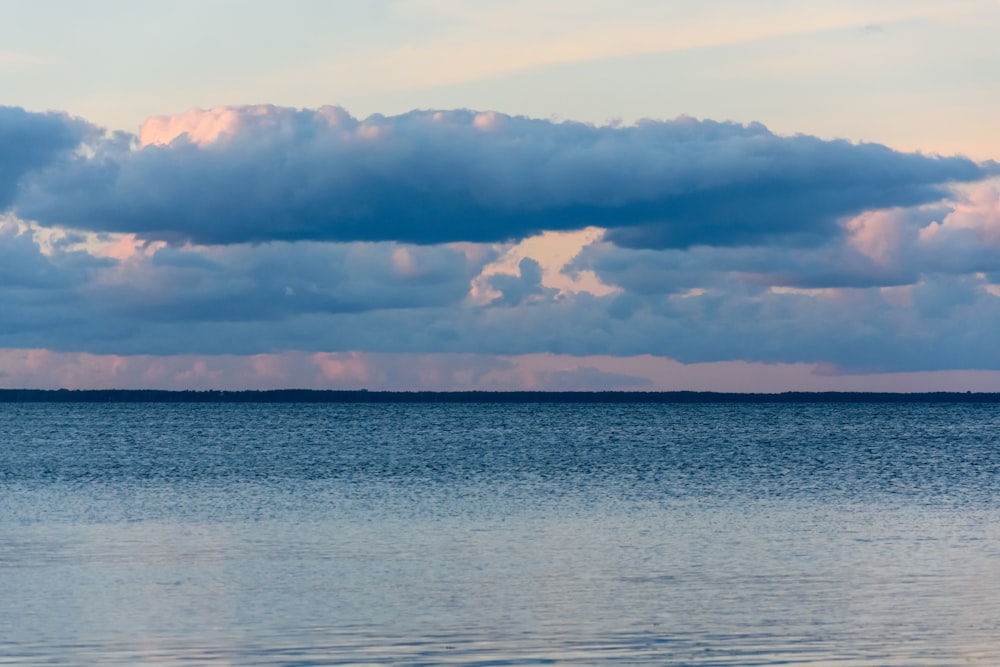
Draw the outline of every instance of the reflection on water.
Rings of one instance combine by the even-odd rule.
[[[1000,665],[1000,577],[1000,408],[992,406],[516,406],[121,406],[7,405],[0,420],[0,521],[0,664],[22,665],[651,664],[698,665]]]

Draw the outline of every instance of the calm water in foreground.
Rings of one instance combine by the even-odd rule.
[[[1000,405],[118,405],[14,404],[0,406],[0,664],[39,665],[633,664],[739,666],[1000,665]]]

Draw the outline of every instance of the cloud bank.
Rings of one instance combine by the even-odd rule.
[[[0,136],[19,148],[0,157],[0,349],[42,351],[0,355],[5,382],[30,375],[34,358],[55,378],[58,364],[84,364],[105,381],[178,386],[279,386],[302,379],[310,386],[410,388],[604,388],[681,387],[640,372],[636,359],[672,359],[662,372],[694,382],[680,364],[738,364],[748,378],[762,365],[793,367],[810,378],[865,373],[1000,371],[1000,202],[995,163],[899,152],[883,146],[774,135],[763,126],[685,119],[603,127],[460,110],[357,119],[335,106],[308,111],[265,106],[225,108],[151,119],[138,137],[109,133],[68,115],[0,108]],[[517,361],[540,355],[585,361],[524,367]],[[65,376],[84,387],[86,374]]]
[[[694,246],[815,245],[841,233],[838,220],[867,210],[932,203],[947,197],[949,184],[981,180],[996,168],[962,158],[900,153],[883,146],[774,135],[763,126],[693,120],[645,121],[630,127],[597,126],[468,111],[416,111],[397,116],[356,119],[339,107],[304,110],[261,106],[218,109],[150,120],[143,129],[138,147],[116,138],[89,138],[87,154],[23,177],[13,206],[21,218],[82,230],[136,234],[142,239],[210,245],[276,241],[393,241],[416,244],[517,241],[547,230],[563,231],[595,226],[607,229],[609,242],[629,248],[686,248]],[[49,144],[63,145],[74,121],[64,119],[59,143],[42,133],[25,137],[21,142],[39,144],[27,152],[45,158]],[[18,177],[33,163],[4,168]],[[22,113],[24,123],[47,119]]]

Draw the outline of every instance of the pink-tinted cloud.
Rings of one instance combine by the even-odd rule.
[[[1000,191],[995,185],[983,184],[972,189],[964,199],[958,202],[953,210],[939,222],[934,223],[921,230],[920,239],[923,243],[931,245],[938,241],[947,242],[948,237],[965,234],[969,235],[978,243],[1000,249]]]
[[[1000,391],[1000,371],[950,371],[866,374],[852,374],[829,364],[767,364],[738,361],[690,364],[648,355],[626,357],[538,354],[510,356],[451,354],[306,353],[302,352],[243,356],[231,355],[120,356],[79,353],[60,353],[39,349],[0,349],[0,388],[29,388],[108,389],[112,388],[222,390],[300,388],[317,389],[422,390],[444,391],[567,390],[721,391],[728,392],[833,391]]]

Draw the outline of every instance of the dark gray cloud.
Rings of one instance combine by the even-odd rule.
[[[90,265],[59,249],[45,255],[27,234],[3,236],[8,258],[19,256],[26,273],[38,277],[0,286],[0,346],[121,354],[254,354],[296,349],[306,353],[356,350],[387,354],[453,353],[491,355],[537,353],[617,355],[654,354],[689,362],[730,360],[823,363],[854,372],[956,369],[1000,369],[1000,348],[994,342],[1000,324],[1000,300],[980,275],[927,274],[912,285],[885,289],[842,288],[819,294],[775,291],[735,274],[721,273],[704,293],[630,290],[600,297],[584,293],[558,296],[538,285],[536,264],[527,261],[509,284],[493,280],[492,287],[506,287],[521,296],[476,305],[463,297],[489,255],[474,261],[450,248],[401,246],[394,244],[270,244],[207,248],[166,248],[121,262],[91,259]],[[616,387],[639,386],[626,379],[555,375],[545,378],[545,387],[570,387],[593,382]],[[410,369],[433,376],[433,364]],[[45,266],[41,274],[28,271]]]
[[[102,285],[91,297],[103,311],[140,321],[179,322],[243,322],[281,320],[308,313],[344,313],[400,308],[426,308],[459,304],[468,294],[470,281],[494,255],[483,251],[475,260],[449,246],[403,246],[392,243],[331,244],[306,242],[292,244],[277,242],[259,245],[239,245],[204,249],[165,247],[157,249],[147,263],[137,261],[122,267],[122,275]]]
[[[786,287],[807,289],[888,287],[917,284],[927,275],[961,275],[1000,272],[1000,195],[992,186],[979,186],[965,199],[947,205],[871,212],[842,222],[842,235],[818,246],[789,248],[780,245],[749,247],[699,247],[659,250],[622,248],[606,242],[588,245],[573,261],[566,271],[593,270],[605,283],[623,288],[629,294],[649,295],[682,293],[695,288],[728,288],[735,280],[763,287]]]
[[[28,172],[47,167],[57,160],[65,157],[88,139],[93,139],[99,135],[96,127],[62,113],[33,113],[18,107],[0,106],[0,211],[7,209],[14,200],[20,180]]]
[[[404,246],[392,243],[278,243],[201,248],[165,247],[134,254],[124,261],[92,255],[56,242],[48,253],[29,231],[19,232],[16,224],[0,226],[0,347],[48,347],[53,349],[115,353],[162,353],[174,349],[219,353],[293,349],[326,350],[318,341],[340,338],[338,314],[399,311],[435,313],[444,310],[460,310],[470,288],[470,282],[496,254],[486,249],[473,249],[468,253],[449,246]],[[448,336],[444,318],[438,326],[423,324],[423,332],[394,328],[375,335],[399,339],[423,339],[428,349],[435,349],[423,336]],[[398,318],[386,326],[397,327]]]
[[[869,209],[926,204],[944,198],[951,183],[981,180],[997,169],[995,164],[979,165],[965,158],[899,153],[881,145],[822,140],[808,136],[780,137],[761,126],[691,120],[647,121],[629,127],[604,127],[464,111],[416,111],[398,116],[355,119],[341,109],[299,110],[268,107],[230,109],[225,133],[212,142],[195,143],[183,134],[167,145],[150,145],[136,151],[119,137],[96,147],[96,155],[35,174],[15,203],[19,216],[78,229],[135,233],[144,238],[218,245],[278,240],[381,241],[432,244],[454,241],[493,242],[523,238],[544,230],[572,230],[594,225],[609,229],[607,239],[620,246],[640,248],[687,248],[692,246],[817,245],[841,233],[837,220]]]
[[[551,298],[559,291],[542,285],[542,268],[536,260],[526,257],[520,261],[518,267],[519,275],[497,274],[490,277],[489,283],[492,288],[500,292],[501,296],[497,299],[498,304],[509,305],[517,305],[533,297],[542,297]]]
[[[907,256],[898,261],[881,263],[849,246],[838,243],[812,248],[759,247],[755,248],[717,248],[702,246],[683,251],[675,250],[656,251],[621,248],[608,244],[587,247],[574,261],[573,269],[592,269],[605,283],[623,288],[627,293],[649,295],[682,293],[693,289],[726,288],[734,279],[765,287],[788,287],[809,289],[882,287],[912,284],[921,278],[921,269],[930,268],[935,259],[923,256]],[[994,262],[1000,265],[1000,251],[992,250]],[[987,255],[990,251],[982,250],[980,254]]]
[[[95,257],[85,252],[68,250],[57,247],[51,255],[45,255],[30,232],[22,231],[14,223],[0,223],[0,287],[4,290],[18,289],[41,290],[68,290],[87,280],[91,269],[109,266],[113,261]]]
[[[886,289],[839,289],[819,294],[771,291],[735,279],[699,296],[626,294],[595,297],[583,294],[552,302],[543,307],[531,303],[451,316],[465,351],[500,354],[520,354],[541,351],[579,355],[604,354],[623,356],[648,353],[672,358],[686,363],[737,360],[777,363],[832,363],[843,369],[868,372],[958,369],[1000,369],[1000,348],[994,344],[996,327],[1000,326],[1000,297],[987,291],[985,281],[974,276],[927,276],[915,285]]]

